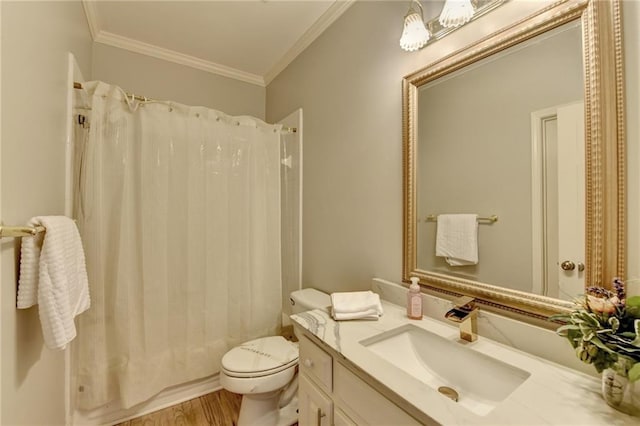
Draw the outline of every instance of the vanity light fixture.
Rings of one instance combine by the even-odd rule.
[[[425,22],[423,15],[423,8],[419,0],[409,0],[409,9],[404,18],[404,25],[400,45],[403,50],[413,52],[431,43],[442,38],[471,21],[476,19],[493,10],[510,0],[446,0],[440,14]]]
[[[407,13],[404,18],[404,26],[400,42],[400,47],[406,51],[415,51],[423,47],[428,42],[430,35],[425,25],[423,15],[423,9],[418,0],[411,0],[408,12]],[[418,9],[414,8],[414,5],[417,5]]]
[[[448,28],[457,27],[470,21],[475,12],[474,8],[470,0],[446,0],[445,4],[439,18],[439,22],[443,27]]]

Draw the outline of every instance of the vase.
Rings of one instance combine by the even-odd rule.
[[[633,416],[640,416],[640,389],[635,385],[638,383],[630,383],[627,376],[619,374],[620,373],[611,367],[602,371],[602,396],[608,405],[620,411]]]
[[[607,368],[602,373],[602,395],[607,404],[615,408],[619,408],[623,400],[628,382],[628,378],[619,374],[612,368]]]

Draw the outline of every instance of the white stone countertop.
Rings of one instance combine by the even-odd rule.
[[[333,352],[340,354],[356,367],[383,385],[403,403],[397,405],[414,408],[408,411],[421,413],[438,423],[446,425],[610,425],[640,425],[640,418],[628,416],[608,406],[601,397],[600,380],[479,336],[477,342],[469,343],[459,341],[459,331],[457,327],[426,317],[422,320],[408,320],[404,308],[383,300],[384,315],[377,321],[358,320],[337,322],[332,319],[327,311],[318,309],[291,316],[295,324],[315,336]],[[486,415],[480,416],[444,396],[432,388],[371,351],[359,342],[363,340],[406,324],[412,324],[465,346],[470,349],[485,354],[530,373],[529,377],[508,397]],[[474,368],[471,366],[460,366],[460,368]]]

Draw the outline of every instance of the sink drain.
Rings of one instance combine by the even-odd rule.
[[[438,392],[439,392],[444,395],[456,402],[458,401],[459,396],[457,392],[453,389],[449,387],[446,386],[442,386],[438,388]]]

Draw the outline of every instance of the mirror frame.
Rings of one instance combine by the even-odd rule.
[[[585,285],[610,288],[613,277],[625,277],[626,236],[625,231],[625,140],[621,13],[621,0],[562,0],[546,7],[532,15],[432,63],[423,68],[404,77],[402,90],[403,104],[403,282],[408,283],[411,276],[417,276],[426,289],[442,294],[471,296],[490,309],[508,313],[522,314],[530,319],[547,319],[549,315],[568,311],[574,306],[572,302],[505,288],[489,284],[417,269],[417,221],[416,164],[418,99],[417,92],[419,87],[438,78],[573,20],[580,19],[582,24],[585,92],[585,145],[586,149],[585,210]]]

